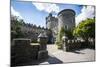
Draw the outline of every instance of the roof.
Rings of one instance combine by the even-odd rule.
[[[43,33],[40,33],[38,37],[40,38],[41,37],[47,37],[47,35]]]
[[[65,9],[61,11],[57,14],[59,15],[64,12],[70,11],[74,13],[75,16],[75,11],[71,9]]]

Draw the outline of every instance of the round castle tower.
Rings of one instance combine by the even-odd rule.
[[[75,26],[75,11],[74,11],[70,9],[64,9],[66,10],[62,10],[62,11],[58,13],[58,28],[59,30],[63,27],[68,30],[72,30]]]

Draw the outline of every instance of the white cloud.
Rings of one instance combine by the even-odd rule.
[[[23,17],[19,14],[21,13],[17,12],[11,5],[11,15],[17,16],[21,19],[23,19]]]
[[[80,23],[82,21],[87,19],[88,18],[93,18],[95,15],[95,7],[93,6],[83,6],[83,7],[80,14],[76,17],[76,25]]]
[[[57,4],[44,3],[33,3],[35,2],[32,3],[38,10],[48,12],[48,13],[53,12],[58,13],[59,11],[59,6],[55,5]]]

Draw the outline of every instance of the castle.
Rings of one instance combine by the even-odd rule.
[[[68,30],[70,30],[74,28],[75,26],[75,12],[73,10],[69,9],[67,9],[60,11],[57,15],[57,17],[54,16],[50,13],[46,18],[46,28],[42,27],[38,26],[40,27],[38,27],[35,25],[27,23],[24,23],[24,21],[20,22],[22,23],[18,23],[14,20],[17,20],[17,18],[13,16],[11,16],[11,32],[13,33],[17,33],[15,32],[14,32],[17,25],[20,24],[20,31],[25,35],[24,38],[28,38],[33,40],[32,41],[36,42],[38,36],[41,32],[45,31],[48,37],[48,43],[54,43],[57,37],[58,32],[60,31],[62,27],[63,27]],[[13,35],[12,36],[13,38]],[[15,35],[14,36],[15,38]]]
[[[49,15],[49,16],[46,17],[46,28],[51,30],[52,32],[52,37],[51,41],[54,42],[56,39],[58,31],[60,31],[62,27],[63,27],[68,30],[72,30],[75,26],[75,11],[74,11],[71,9],[65,9],[61,11],[60,11],[57,16],[57,17],[52,16],[51,12]]]

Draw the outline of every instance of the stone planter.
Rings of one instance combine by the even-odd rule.
[[[38,37],[38,42],[40,46],[39,50],[46,50],[47,48],[47,36],[43,33],[41,33]]]

